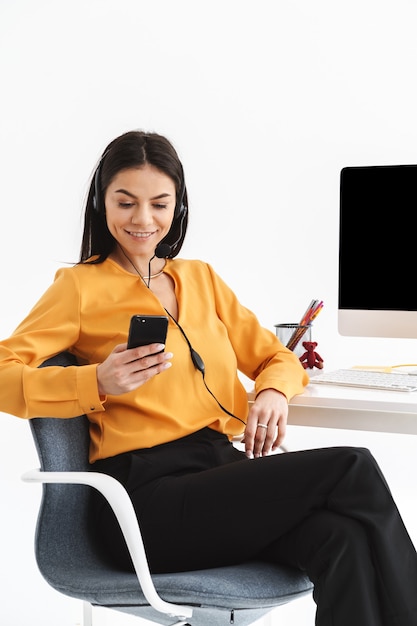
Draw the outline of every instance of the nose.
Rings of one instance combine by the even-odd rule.
[[[141,205],[137,205],[132,212],[131,219],[132,224],[145,226],[146,225],[152,223],[152,215],[150,209],[145,203]]]

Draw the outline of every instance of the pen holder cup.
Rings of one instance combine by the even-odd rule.
[[[311,325],[302,325],[294,323],[275,324],[276,335],[281,342],[295,353],[299,357],[305,353],[305,349],[302,345],[304,341],[311,341],[312,334],[311,329]]]

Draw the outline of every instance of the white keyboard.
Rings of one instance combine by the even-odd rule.
[[[391,391],[395,391],[410,392],[417,391],[417,375],[401,374],[355,369],[342,369],[329,372],[321,372],[310,377],[310,384],[323,384],[345,386],[373,389],[379,389]]]

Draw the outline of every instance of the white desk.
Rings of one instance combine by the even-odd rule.
[[[417,435],[417,392],[405,392],[374,390],[310,383],[303,394],[294,397],[290,402],[289,409],[288,424],[291,425],[368,431]],[[254,396],[253,392],[248,392],[249,402],[253,401]]]
[[[290,403],[288,424],[295,425],[382,432],[386,432],[417,435],[417,392],[405,392],[374,390],[337,386],[310,383],[303,394],[293,398]]]

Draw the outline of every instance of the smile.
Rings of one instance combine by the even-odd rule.
[[[154,232],[140,232],[126,231],[128,234],[134,237],[143,239],[148,238],[154,234]]]

